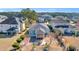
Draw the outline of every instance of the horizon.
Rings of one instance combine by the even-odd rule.
[[[79,13],[79,8],[30,8],[31,10],[35,10],[37,12],[59,12],[72,13]],[[19,12],[23,9],[27,9],[25,8],[0,8],[0,12]]]

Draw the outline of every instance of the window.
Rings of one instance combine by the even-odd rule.
[[[31,35],[36,35],[35,30],[32,30],[31,33]]]
[[[59,25],[54,27],[59,28],[61,27],[62,28],[69,28],[69,26],[67,25]]]

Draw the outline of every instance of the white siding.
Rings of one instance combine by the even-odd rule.
[[[20,20],[20,18],[16,17],[16,20],[18,24],[18,32],[20,33],[22,28],[21,27],[22,23],[18,20]]]
[[[2,31],[3,32],[7,32],[5,31],[12,27],[18,27],[17,24],[0,24],[0,33]],[[17,30],[18,30],[18,29],[17,28]]]
[[[61,28],[57,28],[54,26],[63,25],[68,25],[70,28],[70,24],[68,23],[50,23],[52,27],[52,28],[60,30],[63,34],[65,30],[70,29],[68,28],[63,28],[59,27]]]

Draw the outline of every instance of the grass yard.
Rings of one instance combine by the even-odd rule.
[[[18,34],[10,38],[0,38],[0,51],[8,51],[12,49],[12,45],[17,39],[18,38],[26,32],[22,32],[21,34]]]
[[[12,44],[16,39],[18,37],[14,37],[10,38],[0,38],[0,51],[5,51],[10,49]]]

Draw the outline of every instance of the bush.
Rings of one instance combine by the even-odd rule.
[[[79,32],[75,32],[75,35],[74,36],[78,37],[79,36]]]
[[[0,33],[1,34],[5,34],[7,33],[1,32]]]
[[[47,42],[44,47],[43,51],[48,51],[49,44],[48,46]]]
[[[33,42],[32,46],[32,50],[33,52],[36,46]]]
[[[16,43],[16,42],[11,46],[15,48],[15,49],[19,49],[20,48],[19,43]]]
[[[69,46],[67,49],[67,51],[76,51],[76,48],[73,46]]]
[[[17,41],[16,39],[17,43],[21,43],[22,41],[22,39],[20,37]]]
[[[20,39],[24,40],[24,35],[23,35],[19,37],[21,38]]]
[[[48,51],[48,48],[44,48],[43,51]]]

